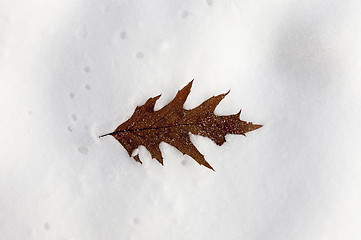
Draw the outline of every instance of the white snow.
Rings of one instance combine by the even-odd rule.
[[[229,0],[176,1],[164,0],[147,1],[105,0],[101,1],[1,0],[0,5],[0,172],[0,239],[148,239],[155,239],[302,240],[339,239],[358,240],[361,236],[361,80],[361,2],[357,0],[275,0],[271,1]],[[234,114],[242,108],[241,119],[265,125],[245,137],[229,135],[225,144],[220,147],[208,139],[192,135],[192,140],[217,172],[210,171],[167,144],[161,144],[165,165],[161,166],[142,146],[139,151],[143,166],[129,158],[124,148],[112,137],[98,138],[129,118],[137,105],[141,105],[150,97],[162,94],[156,106],[157,110],[168,103],[176,92],[194,78],[193,89],[184,107],[193,108],[212,95],[231,91],[216,110],[216,114]]]

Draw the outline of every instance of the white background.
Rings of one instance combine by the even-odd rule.
[[[146,1],[108,0],[101,1],[45,0],[0,0],[0,239],[226,239],[233,240],[361,239],[361,233],[361,81],[361,2],[357,0],[307,0],[259,0]],[[161,143],[165,166],[152,159],[144,147],[140,148],[141,165],[129,158],[124,148],[112,137],[98,139],[99,135],[110,132],[130,117],[137,105],[141,105],[150,97],[163,93],[155,108],[164,106],[194,77],[194,85],[184,108],[193,108],[212,95],[232,90],[216,110],[216,114],[232,114],[243,108],[241,119],[265,125],[246,136],[227,135],[227,143],[220,147],[204,137],[192,136],[192,140],[216,171],[210,171],[167,144]]]

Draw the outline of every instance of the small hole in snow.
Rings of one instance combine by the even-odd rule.
[[[86,84],[85,87],[87,90],[91,90],[91,89],[90,85]]]
[[[213,4],[213,0],[206,0],[207,4],[210,6],[214,5]]]
[[[50,229],[50,225],[46,222],[46,224],[45,222],[43,226],[45,230],[49,230]]]
[[[84,147],[79,147],[78,150],[80,153],[86,155],[88,152],[88,148],[87,148],[83,146]]]
[[[144,56],[145,55],[141,52],[137,52],[136,55],[137,58],[143,58]]]
[[[133,222],[136,226],[137,225],[140,223],[140,219],[138,218],[133,218]]]
[[[77,121],[77,116],[74,114],[72,114],[71,117],[73,120],[73,121]]]
[[[187,18],[189,14],[189,12],[187,11],[183,11],[181,15],[183,18]]]
[[[90,69],[87,65],[84,69],[84,72],[89,73],[90,71]]]
[[[121,39],[125,39],[127,34],[126,31],[122,31],[120,34]]]

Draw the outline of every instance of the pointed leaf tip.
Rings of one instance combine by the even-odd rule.
[[[225,98],[230,92],[230,90],[225,93],[221,94],[220,94],[216,96],[213,97],[217,97],[220,96],[221,98],[221,100]]]
[[[207,162],[205,160],[205,163],[201,164],[204,166],[214,171],[215,171],[211,165]]]
[[[185,89],[189,89],[190,90],[193,84],[194,79],[192,80],[181,90]]]
[[[212,166],[211,168],[210,164],[208,168],[215,172],[215,170],[213,168]]]
[[[262,125],[254,124],[253,127],[254,125],[254,130],[258,129],[264,126]]]

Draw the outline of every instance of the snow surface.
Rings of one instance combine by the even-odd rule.
[[[361,239],[361,80],[361,1],[357,0],[259,0],[147,1],[105,0],[101,1],[43,0],[0,0],[0,107],[1,111],[0,168],[0,239],[209,239],[248,240]],[[194,78],[195,82],[185,107],[192,109],[210,96],[232,90],[216,110],[216,114],[232,114],[243,108],[242,119],[265,125],[247,136],[227,136],[227,143],[220,147],[204,137],[192,136],[192,140],[217,172],[210,171],[167,144],[161,143],[165,166],[152,159],[144,147],[140,148],[141,165],[129,158],[122,146],[111,137],[99,139],[99,135],[110,132],[132,114],[136,106],[144,103],[148,97],[162,94],[155,108],[160,108],[169,102],[177,91]]]

